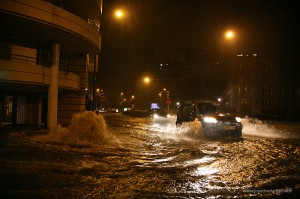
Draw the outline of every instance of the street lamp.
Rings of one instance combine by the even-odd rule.
[[[150,83],[150,79],[147,75],[146,78],[145,76],[143,80],[145,84],[149,84]]]
[[[120,94],[120,101],[124,100],[123,99],[123,97],[124,93],[122,91]]]
[[[231,30],[227,31],[225,33],[225,38],[229,40],[232,40],[235,36],[234,32]]]
[[[135,108],[134,101],[135,97],[136,96],[132,95],[130,100],[129,101],[130,105],[131,103],[131,108],[134,109]]]
[[[171,91],[167,90],[167,88],[163,88],[163,91],[158,94],[160,98],[160,102],[162,98],[162,94],[165,93],[166,98],[165,99],[166,101],[165,102],[167,110],[169,111],[170,104],[171,104],[170,96],[170,92]],[[148,76],[145,76],[143,79],[144,84],[148,84],[153,80],[168,80],[166,79],[153,79]]]
[[[245,67],[244,63],[245,59],[243,54],[244,52],[243,46],[242,45],[241,36],[240,34],[236,34],[233,30],[229,30],[225,32],[225,38],[231,46],[232,45],[234,44],[232,51],[233,49],[233,55],[231,55],[232,59],[237,56],[241,58],[237,59],[239,60],[239,67],[238,67],[241,71],[240,70],[239,74],[241,77],[239,81],[240,81],[240,86],[241,88],[238,95],[239,97],[238,101],[239,101],[238,107],[238,111],[244,111],[245,106],[246,102],[245,89],[246,89],[245,84]]]
[[[170,91],[165,88],[164,87],[162,92],[159,93],[160,99],[161,102],[161,98],[163,91],[165,93],[165,100],[167,111],[169,111],[170,101],[171,103],[170,98]]]
[[[117,9],[115,12],[115,17],[118,19],[122,18],[124,15],[124,13],[121,9]]]
[[[96,90],[95,103],[95,110],[98,110],[98,104],[100,92],[100,90],[98,87]]]

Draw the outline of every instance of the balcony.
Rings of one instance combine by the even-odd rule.
[[[54,42],[57,42],[61,44],[61,51],[71,53],[88,53],[86,52],[97,54],[100,52],[101,42],[101,35],[95,26],[91,25],[90,20],[85,20],[74,14],[49,2],[45,1],[17,0],[13,1],[5,0],[7,1],[0,1],[0,23],[1,27],[0,36],[8,40],[12,40],[15,42],[27,42],[27,45],[31,45],[35,46],[40,45],[48,45]]]
[[[15,59],[11,61],[4,60],[0,60],[0,79],[1,85],[5,85],[9,88],[10,83],[13,89],[19,89],[15,85],[19,83],[23,85],[29,85],[50,86],[50,68],[45,67],[38,65],[33,64],[32,58],[25,58],[21,59]],[[59,88],[61,89],[76,90],[80,90],[80,77],[72,72],[68,72],[60,71],[59,74]]]

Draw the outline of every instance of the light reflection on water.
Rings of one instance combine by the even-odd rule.
[[[267,123],[251,118],[244,118],[242,122],[244,126],[243,133],[243,138],[239,140],[208,141],[201,134],[201,124],[194,122],[184,125],[180,129],[176,128],[174,124],[158,124],[156,123],[151,126],[151,130],[157,132],[156,136],[163,140],[170,139],[175,142],[185,142],[186,150],[182,150],[183,152],[198,149],[203,153],[203,157],[197,158],[185,153],[185,161],[179,158],[165,158],[169,163],[164,165],[177,169],[184,167],[188,168],[187,175],[197,178],[199,180],[189,180],[185,185],[190,188],[188,193],[207,193],[216,190],[222,190],[221,196],[228,194],[233,197],[236,193],[245,196],[249,196],[258,197],[276,195],[276,191],[271,191],[281,186],[286,187],[285,181],[294,181],[290,186],[299,190],[300,172],[297,163],[300,159],[299,152],[299,145],[293,145],[289,144],[290,140],[295,138],[299,139],[298,132],[291,133],[282,129],[273,124]],[[287,188],[285,193],[290,193],[291,188]],[[161,165],[153,164],[152,167],[160,167]],[[259,189],[266,189],[270,191],[262,191]],[[290,154],[296,155],[292,158]],[[296,177],[292,174],[296,172]],[[192,146],[187,147],[186,144]],[[287,141],[281,140],[286,139]]]
[[[42,189],[46,195],[51,191],[54,196],[61,196],[61,190],[76,197],[83,196],[106,198],[135,198],[176,197],[189,198],[210,197],[214,198],[225,197],[275,196],[275,193],[253,193],[248,190],[300,189],[300,174],[299,165],[300,157],[299,142],[292,142],[275,127],[251,121],[244,120],[243,138],[238,140],[227,139],[221,140],[207,140],[201,134],[199,123],[188,124],[177,130],[174,122],[154,124],[142,118],[134,119],[119,115],[105,116],[105,122],[101,116],[89,115],[88,123],[80,123],[87,129],[94,130],[93,123],[103,125],[98,132],[91,133],[84,131],[77,131],[79,123],[71,132],[67,127],[50,135],[29,137],[25,134],[11,134],[6,148],[1,150],[0,165],[9,174],[7,178],[18,177],[18,171],[30,179],[34,173],[44,173],[32,186],[38,187],[38,184],[46,184],[44,188],[36,189],[20,187],[14,183],[8,183],[7,187],[12,186],[35,194]],[[272,132],[282,136],[269,139]],[[85,139],[83,135],[88,135],[89,139]],[[67,184],[71,189],[64,189]],[[267,133],[268,129],[273,129]]]

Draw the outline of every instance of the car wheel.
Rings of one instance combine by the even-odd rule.
[[[235,131],[235,136],[236,138],[240,138],[242,134],[242,130],[240,129],[239,129]]]
[[[204,128],[202,130],[204,136],[208,138],[212,138],[212,135],[209,130],[210,129]]]
[[[183,123],[179,120],[177,120],[176,123],[176,127],[177,127]]]

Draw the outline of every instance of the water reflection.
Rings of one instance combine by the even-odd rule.
[[[91,124],[77,122],[91,130],[97,130],[91,126],[94,122],[103,126],[94,133],[88,133],[84,131],[76,131],[79,127],[71,131],[67,128],[45,136],[36,136],[13,133],[8,137],[0,151],[1,178],[4,191],[0,192],[9,195],[22,190],[30,196],[44,196],[58,198],[71,194],[75,198],[81,197],[92,198],[204,198],[262,197],[276,196],[275,192],[264,192],[258,190],[276,190],[287,189],[293,192],[300,190],[300,171],[299,167],[300,155],[299,140],[276,138],[264,137],[264,124],[257,123],[261,128],[256,128],[256,132],[252,132],[251,128],[252,123],[244,122],[246,129],[242,139],[208,140],[199,134],[198,124],[186,126],[182,129],[177,129],[173,123],[153,125],[140,118],[136,119],[119,115],[108,115],[101,118],[90,115],[86,121]],[[25,182],[34,177],[37,177],[27,186]],[[90,139],[81,139],[85,135]],[[96,139],[91,139],[94,135]]]

